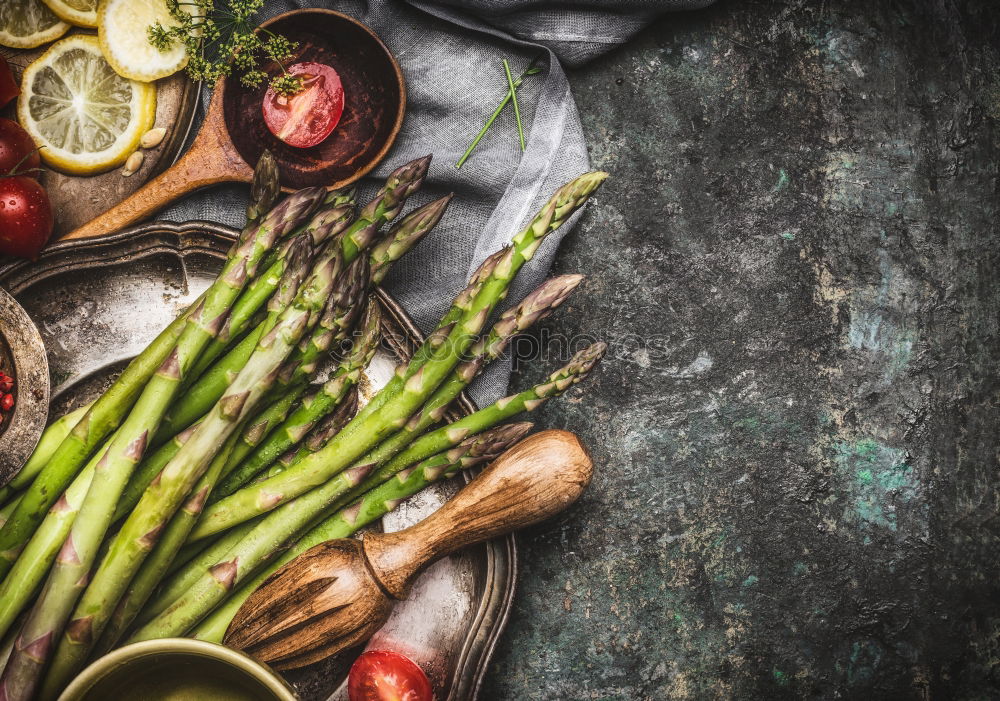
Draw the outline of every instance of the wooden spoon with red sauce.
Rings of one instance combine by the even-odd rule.
[[[298,45],[289,63],[326,65],[338,75],[344,95],[339,122],[328,136],[309,148],[294,147],[274,136],[261,115],[267,86],[244,87],[237,76],[223,77],[217,83],[202,127],[188,151],[174,165],[107,212],[69,234],[66,238],[82,238],[115,233],[124,227],[147,218],[175,200],[195,190],[223,182],[251,182],[253,166],[266,148],[277,160],[282,186],[286,191],[319,184],[332,190],[345,187],[371,171],[390,150],[405,115],[405,85],[399,64],[372,30],[353,18],[331,10],[312,8],[292,11],[262,23],[262,28],[284,36]],[[276,65],[261,65],[269,75],[277,75],[282,68]],[[331,83],[324,76],[323,88]]]

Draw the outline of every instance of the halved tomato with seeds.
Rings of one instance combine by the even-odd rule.
[[[426,675],[418,665],[400,653],[386,650],[369,650],[360,655],[353,665],[349,674],[348,687],[350,701],[432,701],[433,695],[430,683]]]
[[[344,92],[340,78],[336,71],[328,65],[312,62],[302,62],[288,67],[287,72],[302,79],[302,90],[290,96],[277,93],[272,87],[267,90],[263,104],[263,115],[268,128],[277,138],[294,147],[305,148],[314,146],[327,138],[339,122],[344,109]]]

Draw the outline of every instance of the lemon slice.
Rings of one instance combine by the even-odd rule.
[[[106,0],[101,5],[98,15],[99,36],[106,59],[119,74],[130,79],[148,82],[168,76],[187,66],[188,58],[184,45],[176,42],[164,52],[150,44],[148,29],[158,22],[165,27],[179,24],[169,14],[165,0]]]
[[[9,47],[21,49],[33,48],[56,39],[68,31],[70,25],[63,21],[39,0],[0,0],[0,44]]]
[[[41,148],[41,158],[51,166],[72,174],[89,174],[107,170],[122,164],[137,147],[142,135],[152,127],[156,110],[156,89],[153,85],[122,78],[105,61],[96,36],[78,34],[59,41],[24,70],[18,104],[18,120]]]
[[[92,28],[97,26],[97,8],[98,0],[42,0],[58,17],[64,21],[78,26]]]

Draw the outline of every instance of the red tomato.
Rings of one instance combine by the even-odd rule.
[[[398,653],[385,650],[369,650],[360,655],[352,666],[349,674],[348,687],[350,701],[432,701],[433,696],[429,680],[420,667],[408,658]]]
[[[340,121],[344,105],[344,92],[340,78],[336,71],[327,65],[311,62],[305,62],[292,65],[287,69],[290,74],[303,77],[303,89],[291,96],[280,95],[269,88],[264,97],[263,106],[264,119],[269,129],[277,138],[294,147],[304,148],[313,146],[325,140]]]
[[[36,174],[26,172],[40,167],[40,159],[38,150],[30,135],[18,124],[11,120],[0,118],[0,175],[11,174],[15,168],[20,172],[35,178]]]
[[[4,106],[20,94],[19,89],[7,62],[1,55],[0,58],[0,107]]]
[[[8,255],[34,259],[48,240],[53,230],[53,218],[49,198],[43,187],[36,181],[25,176],[0,176],[0,253]]]

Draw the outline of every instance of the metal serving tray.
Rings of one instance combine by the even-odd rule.
[[[208,222],[171,223],[155,222],[96,240],[67,241],[50,246],[36,262],[19,261],[0,269],[0,282],[25,308],[42,333],[47,351],[52,390],[51,418],[96,397],[135,354],[202,292],[213,279],[236,232]],[[405,652],[430,674],[438,699],[460,701],[475,698],[483,675],[510,608],[516,573],[516,551],[513,536],[472,548],[438,562],[421,577],[408,600],[398,605],[386,625],[368,645],[376,647],[388,644]],[[363,399],[385,384],[399,360],[408,356],[421,340],[421,334],[398,304],[383,290],[376,291],[383,310],[385,340],[362,383]],[[304,701],[346,699],[343,680],[359,649],[286,675]],[[411,525],[439,507],[460,485],[453,480],[426,489],[383,519],[382,528],[392,531]],[[463,397],[459,411],[466,413],[475,407]]]

